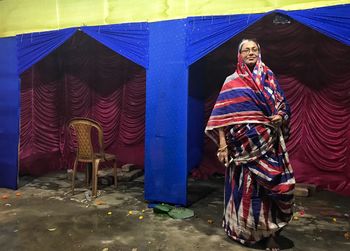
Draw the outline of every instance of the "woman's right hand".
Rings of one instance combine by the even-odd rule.
[[[225,136],[224,128],[219,128],[219,147],[217,151],[217,156],[220,162],[227,166],[229,162],[228,159],[228,146],[226,141]]]
[[[227,147],[223,148],[225,149],[219,148],[219,149],[217,153],[217,156],[220,162],[224,164],[226,167],[229,162],[228,151]]]

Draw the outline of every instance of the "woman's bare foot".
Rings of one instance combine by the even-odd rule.
[[[266,250],[271,251],[280,251],[280,247],[278,243],[277,243],[274,235],[271,235],[268,239],[267,237],[266,246]]]

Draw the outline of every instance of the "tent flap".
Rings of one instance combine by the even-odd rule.
[[[55,31],[41,32],[36,33],[24,34],[16,36],[17,40],[18,54],[18,63],[19,61],[18,69],[18,73],[21,74],[26,70],[39,61],[62,44],[74,34],[76,30],[75,28],[71,28],[67,29],[59,30]]]
[[[259,20],[264,16],[272,13],[271,11],[264,14],[248,14],[225,16],[201,17],[196,17],[188,18],[187,33],[187,63],[189,66],[218,47]],[[323,34],[341,42],[347,45],[350,45],[350,4],[342,5],[324,7],[304,10],[291,11],[277,10],[275,12],[284,14],[289,16],[295,20]]]
[[[82,30],[87,34],[111,49],[119,54],[140,65],[147,68],[148,64],[148,23],[130,23],[128,24],[107,25],[101,26],[87,27],[82,27]]]
[[[87,34],[119,54],[144,67],[148,66],[148,23],[134,23],[132,24],[123,24],[88,27],[83,27],[82,30]],[[76,32],[78,28],[71,28],[60,30],[34,33],[21,35],[16,36],[17,40],[18,54],[18,60],[19,64],[18,69],[19,74],[23,73],[23,72],[39,61],[60,46]]]
[[[295,11],[276,11],[285,14],[291,17],[301,23],[325,35],[341,42],[347,45],[350,45],[350,4],[346,5],[341,5],[326,7],[303,10]]]
[[[245,15],[222,16],[202,17],[193,17],[187,19],[188,23],[187,28],[187,64],[189,65],[195,62],[215,49],[231,38],[244,30],[264,16],[264,14],[251,14]]]

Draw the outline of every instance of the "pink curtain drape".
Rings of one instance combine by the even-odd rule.
[[[90,38],[82,33],[78,33],[44,59],[29,69],[21,75],[21,122],[20,145],[20,173],[25,174],[38,175],[53,170],[69,168],[72,157],[73,148],[67,128],[67,121],[74,117],[87,117],[97,120],[103,126],[106,152],[115,153],[121,163],[132,163],[143,167],[144,159],[145,98],[145,70]]]
[[[289,153],[296,177],[298,182],[312,183],[324,188],[343,194],[350,195],[350,70],[350,47],[333,40],[292,20],[290,25],[273,25],[273,16],[268,16],[238,36],[229,41],[202,60],[206,65],[208,74],[207,81],[217,81],[210,84],[216,84],[217,88],[213,90],[206,103],[206,119],[208,118],[223,80],[222,76],[226,76],[232,73],[235,68],[237,54],[236,49],[240,40],[246,37],[257,38],[262,48],[262,54],[263,60],[276,74],[291,106],[292,111],[291,138],[288,144]],[[205,138],[204,157],[200,167],[192,173],[197,177],[206,177],[216,172],[223,173],[223,167],[217,162],[215,154],[216,149],[209,140]]]

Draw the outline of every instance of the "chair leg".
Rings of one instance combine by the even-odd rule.
[[[86,186],[89,187],[90,180],[90,176],[91,164],[89,163],[86,164],[86,169],[85,178]]]
[[[78,161],[79,160],[75,159],[73,167],[72,180],[72,185],[71,189],[72,191],[72,195],[74,194],[75,180],[76,173]]]
[[[98,159],[96,160],[94,160],[92,166],[93,164],[92,169],[93,169],[92,172],[92,197],[96,197],[97,195],[97,190],[98,174],[98,169],[100,160]]]
[[[117,160],[114,160],[113,166],[114,176],[114,187],[117,188]]]

